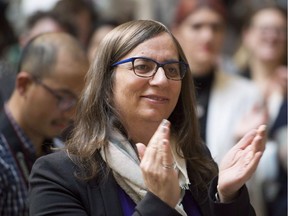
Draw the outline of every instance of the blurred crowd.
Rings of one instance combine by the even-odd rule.
[[[223,0],[222,5],[215,1],[211,0],[212,7],[206,8],[196,7],[193,0],[48,0],[44,1],[28,0],[0,0],[0,112],[4,112],[8,102],[13,96],[13,92],[20,87],[21,81],[19,74],[23,60],[23,51],[36,36],[51,32],[66,33],[77,40],[87,56],[81,58],[81,68],[88,68],[88,64],[92,64],[99,43],[111,29],[125,22],[135,19],[152,19],[160,21],[170,28],[183,48],[193,75],[196,88],[196,93],[198,104],[198,115],[201,127],[202,138],[209,148],[215,161],[219,163],[223,156],[249,129],[254,128],[261,124],[267,124],[269,133],[265,152],[255,175],[248,184],[252,203],[258,216],[285,216],[287,212],[287,1],[278,0],[257,0],[233,1]],[[73,125],[72,120],[59,132],[52,135],[59,140],[61,146],[68,139],[70,129]],[[63,59],[56,64],[77,68],[74,64],[78,58],[68,62]],[[21,109],[15,113],[28,115],[30,110],[36,109],[27,106],[25,111]],[[78,74],[76,80],[84,80],[84,74]],[[38,119],[38,125],[35,122],[34,127],[40,126],[42,121]],[[0,121],[0,134],[4,133]],[[42,65],[38,70],[44,70],[46,66]],[[65,101],[72,102],[71,96],[64,95],[71,100]],[[63,42],[59,42],[56,46],[61,46]],[[16,122],[22,127],[21,123]],[[37,58],[38,54],[33,57]]]

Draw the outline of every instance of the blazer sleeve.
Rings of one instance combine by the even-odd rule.
[[[225,203],[217,202],[215,198],[215,195],[217,191],[218,178],[214,178],[211,183],[210,185],[209,192],[209,202],[211,211],[213,214],[211,215],[220,216],[231,216],[229,215],[238,216],[244,216],[242,215],[249,216],[256,216],[254,209],[250,203],[250,201],[248,191],[245,185],[240,189],[240,193],[236,199],[229,203]]]
[[[134,211],[133,216],[156,216],[160,215],[171,216],[182,216],[173,208],[172,208],[151,192],[148,192],[145,196],[138,204],[135,208],[135,213]]]
[[[76,183],[77,179],[76,180],[73,174],[73,164],[67,156],[62,152],[57,152],[42,157],[37,160],[34,165],[31,172],[29,182],[30,186],[28,199],[29,205],[29,215],[33,216],[50,215],[58,216],[56,215],[66,216],[71,215],[84,216],[88,215],[80,198],[84,194],[78,194],[81,190],[81,186],[79,182]]]

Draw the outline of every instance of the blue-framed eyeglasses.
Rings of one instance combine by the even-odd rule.
[[[62,111],[67,111],[74,107],[77,103],[78,100],[76,96],[71,92],[64,90],[58,92],[45,84],[38,78],[34,76],[33,75],[33,80],[38,84],[41,86],[48,92],[55,97],[58,101],[58,108]]]
[[[133,71],[136,75],[140,77],[145,78],[153,77],[157,72],[160,66],[161,67],[162,67],[165,73],[165,75],[168,79],[172,80],[179,81],[183,79],[188,69],[188,65],[184,62],[178,61],[169,61],[162,63],[160,63],[152,59],[145,57],[134,57],[126,59],[120,61],[113,64],[112,67],[116,67],[117,66],[125,63],[132,62],[132,67]]]

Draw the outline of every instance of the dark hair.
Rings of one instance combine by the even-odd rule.
[[[81,0],[59,0],[55,5],[53,9],[54,12],[58,12],[60,13],[65,11],[69,14],[66,15],[73,17],[71,16],[78,16],[76,15],[84,10],[90,12],[91,16],[94,16],[95,14],[94,9],[93,11],[93,6],[89,1]]]
[[[94,21],[98,18],[98,16],[95,10],[93,5],[90,1],[80,0],[59,0],[55,5],[52,10],[53,14],[54,13],[64,22],[70,23],[74,28],[76,32],[76,37],[80,37],[80,32],[79,27],[76,21],[75,21],[79,15],[83,12],[85,12],[88,14],[91,21],[91,25],[88,34],[88,38],[86,38],[86,43],[88,43],[89,40],[91,36]],[[85,47],[87,44],[83,44]]]
[[[251,9],[247,11],[247,15],[246,15],[244,20],[243,21],[243,29],[249,28],[251,25],[254,17],[259,12],[267,9],[272,10],[278,11],[285,19],[286,21],[287,19],[287,10],[286,10],[278,5],[276,4],[271,3],[269,4],[265,4],[257,7],[251,8]]]
[[[30,40],[24,48],[21,55],[17,72],[25,71],[30,73],[34,76],[40,78],[40,79],[52,73],[57,61],[60,50],[64,52],[66,56],[80,63],[87,62],[87,58],[83,48],[74,37],[66,33],[62,32],[52,33],[46,33],[38,35]]]
[[[38,21],[42,19],[49,18],[53,20],[66,32],[74,36],[76,36],[76,31],[75,27],[70,23],[72,22],[68,22],[65,20],[61,19],[61,17],[57,14],[51,11],[37,11],[28,17],[26,24],[26,28],[28,31],[34,27],[37,23]]]
[[[124,127],[121,122],[112,102],[114,78],[114,69],[110,66],[119,60],[130,52],[140,44],[149,39],[164,33],[169,35],[177,48],[180,61],[188,62],[183,51],[178,42],[168,29],[162,24],[158,22],[149,20],[138,20],[125,23],[117,27],[108,33],[101,42],[94,60],[88,72],[86,79],[86,84],[79,105],[76,115],[75,128],[71,140],[68,141],[67,146],[69,153],[77,157],[72,157],[74,161],[82,170],[81,177],[89,179],[95,177],[99,170],[99,163],[96,158],[99,149],[107,145],[110,132],[114,128],[120,130],[124,136],[128,138]],[[175,134],[177,146],[177,153],[187,161],[187,167],[190,179],[198,188],[207,186],[208,182],[216,175],[217,168],[207,151],[206,146],[202,143],[199,132],[198,119],[196,115],[196,101],[194,93],[194,86],[191,72],[189,69],[182,81],[181,92],[176,106],[169,119],[172,125],[172,133]]]
[[[12,27],[7,19],[6,15],[6,11],[8,4],[0,1],[0,40],[0,57],[2,53],[5,52],[6,48],[15,43],[17,43],[17,40],[14,32]]]
[[[22,70],[29,71],[33,76],[37,77],[42,78],[43,74],[47,73],[53,69],[51,68],[55,65],[56,59],[57,47],[52,44],[39,43],[35,42],[40,35],[38,35],[30,40],[22,50],[18,66],[18,70],[17,71],[18,73],[22,71]]]

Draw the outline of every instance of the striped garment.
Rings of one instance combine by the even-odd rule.
[[[0,216],[24,216],[28,215],[27,194],[28,196],[28,178],[33,165],[37,158],[35,148],[34,146],[28,137],[17,123],[6,106],[4,106],[4,112],[0,116],[1,117],[0,122],[1,127],[0,130]],[[59,140],[55,146],[55,139],[53,140],[47,140],[43,143],[42,148],[44,154],[52,153],[51,147],[61,147]]]
[[[4,136],[0,134],[0,216],[24,216],[28,215],[28,211],[26,203],[27,191],[28,191],[27,186],[21,175],[21,172],[18,167],[15,159]]]

